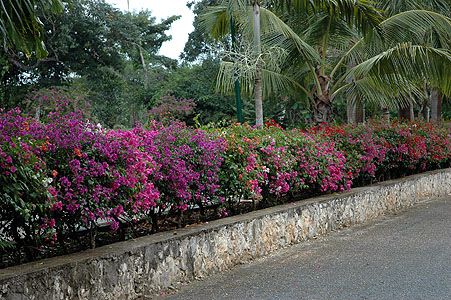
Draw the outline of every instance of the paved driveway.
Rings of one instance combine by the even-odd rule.
[[[451,196],[446,199],[432,200],[418,205],[396,215],[389,215],[366,224],[342,230],[321,238],[291,247],[271,256],[246,265],[242,265],[222,274],[214,275],[203,281],[196,281],[184,286],[175,294],[156,297],[161,300],[176,299],[184,300],[221,299],[353,299],[451,299]]]

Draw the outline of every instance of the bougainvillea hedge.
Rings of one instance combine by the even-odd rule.
[[[154,122],[126,131],[104,129],[84,119],[82,113],[65,113],[63,107],[39,121],[21,114],[20,110],[2,111],[0,118],[0,258],[5,261],[31,261],[48,255],[71,252],[73,247],[67,241],[80,241],[88,236],[89,247],[95,247],[100,238],[99,232],[107,232],[123,239],[127,238],[127,230],[146,222],[154,233],[165,220],[182,227],[185,218],[194,212],[204,218],[208,211],[220,217],[239,212],[242,205],[249,205],[252,210],[322,193],[340,192],[352,187],[429,170],[451,166],[451,129],[449,125],[438,126],[421,121],[386,124],[380,121],[372,121],[364,126],[315,127],[308,130],[284,130],[271,121],[263,128],[254,128],[248,125],[210,126],[195,129],[176,122],[168,126]]]

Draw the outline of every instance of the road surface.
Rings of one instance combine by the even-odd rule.
[[[385,216],[368,223],[341,230],[315,240],[309,241],[280,251],[266,258],[260,259],[250,264],[239,266],[230,271],[214,275],[202,281],[195,281],[187,284],[174,294],[158,296],[159,300],[243,299],[247,300],[256,299],[382,299],[451,299],[451,197],[444,199],[432,200],[417,205],[405,211]]]

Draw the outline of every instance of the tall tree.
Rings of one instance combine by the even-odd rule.
[[[386,105],[397,106],[408,101],[413,94],[417,96],[421,93],[418,84],[427,76],[428,80],[440,85],[443,91],[450,93],[451,85],[449,81],[451,69],[451,55],[447,49],[433,47],[408,38],[434,28],[438,38],[448,42],[451,30],[449,18],[433,12],[423,11],[412,11],[394,16],[382,22],[378,10],[365,1],[315,1],[316,7],[307,0],[305,8],[311,8],[298,14],[304,13],[305,27],[299,30],[299,21],[293,26],[299,34],[295,33],[288,25],[277,22],[277,26],[264,33],[263,41],[266,47],[277,47],[285,51],[285,66],[279,70],[262,68],[264,91],[276,95],[282,92],[292,94],[295,89],[305,92],[311,99],[314,123],[331,122],[333,101],[340,93],[359,95],[365,101],[372,101]],[[226,91],[230,87],[231,73],[231,64],[225,63],[219,76]],[[306,49],[317,49],[315,56],[306,56]],[[273,15],[268,9],[262,9],[262,18]],[[356,67],[347,68],[347,63],[350,59],[356,61]],[[256,77],[242,77],[244,86]],[[293,9],[297,9],[296,3],[303,8],[302,1],[292,1]],[[359,33],[364,33],[363,39]],[[374,28],[378,34],[373,33]]]
[[[199,115],[198,120],[201,124],[206,124],[210,122],[217,122],[225,120],[231,120],[235,114],[234,109],[234,100],[232,96],[216,94],[213,79],[216,75],[220,67],[219,59],[204,57],[202,62],[193,65],[187,64],[183,64],[167,73],[165,77],[152,85],[153,93],[152,102],[156,102],[161,98],[169,94],[174,96],[178,99],[182,98],[189,99],[193,99],[196,104],[195,114]]]
[[[256,122],[256,126],[263,126],[263,110],[262,87],[262,73],[261,75],[262,62],[260,58],[261,52],[261,41],[260,18],[261,13],[260,8],[260,2],[257,0],[253,0],[251,4],[252,4],[253,8],[253,38],[254,54],[257,59],[256,66],[256,73],[254,87],[254,98],[255,104]]]
[[[191,63],[202,60],[205,58],[216,57],[217,55],[215,48],[216,42],[211,37],[208,33],[203,30],[201,23],[201,15],[205,8],[211,6],[215,6],[219,5],[222,0],[203,0],[199,1],[191,1],[187,3],[188,8],[192,10],[194,17],[193,25],[194,29],[189,35],[188,39],[184,47],[184,51],[181,53],[180,58],[185,62]]]
[[[267,10],[262,9],[260,5],[260,1],[252,0],[223,0],[219,6],[209,7],[203,12],[201,20],[203,28],[214,38],[221,39],[230,32],[230,20],[232,16],[235,21],[243,40],[252,41],[253,47],[252,53],[254,62],[252,75],[253,85],[246,84],[245,91],[254,95],[256,118],[256,126],[263,126],[263,109],[262,104],[263,94],[263,90],[261,40],[261,26],[265,32],[272,27],[286,26],[281,20]],[[302,51],[309,52],[309,55],[315,55],[313,49],[305,48],[305,44],[299,43]],[[290,29],[285,31],[288,36],[293,33]]]
[[[404,12],[412,10],[427,10],[436,12],[449,17],[450,15],[450,2],[445,0],[436,0],[432,1],[428,0],[397,0],[393,1],[383,0],[376,1],[377,7],[382,8],[388,17]],[[431,110],[431,119],[436,122],[440,122],[441,118],[442,96],[442,92],[435,86],[425,78],[424,94],[425,96],[420,103],[423,115],[429,121],[429,106]],[[431,45],[437,48],[445,48],[449,49],[449,39],[441,39],[436,37],[438,37],[433,28],[431,27],[429,31],[422,32],[422,35],[416,35],[416,40],[421,40],[422,43]],[[413,119],[413,100],[410,101],[408,106],[399,108],[399,117],[406,119]]]
[[[60,14],[54,18],[48,18],[44,11],[38,10],[38,16],[44,25],[45,40],[49,54],[45,60],[2,52],[9,62],[7,70],[1,77],[2,105],[16,105],[19,101],[15,96],[16,90],[20,91],[35,88],[68,85],[75,81],[83,81],[84,85],[90,92],[90,97],[94,100],[95,112],[100,115],[100,120],[109,126],[113,126],[115,122],[135,123],[137,111],[151,97],[144,92],[151,81],[152,68],[173,68],[178,62],[157,54],[159,49],[164,42],[171,38],[165,32],[178,17],[174,16],[160,22],[156,21],[149,11],[142,11],[138,13],[124,13],[102,0],[71,0],[71,4]],[[119,113],[130,116],[126,118],[117,118],[112,116]],[[129,118],[134,120],[125,121]]]

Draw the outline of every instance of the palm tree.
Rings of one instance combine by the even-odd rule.
[[[364,1],[315,1],[316,6],[309,6],[310,1],[293,1],[291,9],[308,9],[297,13],[306,19],[304,28],[297,28],[296,32],[265,8],[261,8],[262,29],[262,48],[281,49],[285,63],[276,65],[266,64],[262,67],[263,92],[267,94],[294,93],[297,89],[305,93],[310,98],[314,123],[331,122],[332,116],[333,100],[340,94],[346,93],[361,101],[372,101],[386,106],[395,107],[408,103],[412,97],[423,97],[419,82],[424,82],[424,77],[440,87],[443,92],[449,94],[451,90],[450,74],[451,70],[451,56],[448,49],[436,48],[426,44],[416,44],[405,38],[427,32],[432,26],[440,39],[449,43],[449,34],[451,30],[450,20],[445,16],[432,12],[418,10],[402,13],[380,22],[380,13]],[[232,85],[230,83],[232,62],[224,62],[218,76],[222,91],[229,90]],[[244,86],[251,86],[250,82],[255,78],[252,73],[240,78]],[[355,66],[350,69],[348,62],[355,61]],[[289,14],[285,19],[289,22],[293,15]],[[370,28],[376,29],[377,34],[373,33]],[[359,4],[353,7],[350,3]],[[353,13],[347,12],[348,7]],[[408,32],[406,36],[406,23]]]
[[[385,23],[385,31],[386,35],[384,48],[391,48],[400,45],[404,45],[406,53],[400,53],[397,63],[403,77],[408,79],[411,85],[411,89],[406,98],[407,102],[403,105],[399,105],[399,117],[406,119],[413,119],[413,102],[423,103],[425,98],[425,92],[427,86],[437,89],[449,95],[450,70],[451,66],[450,63],[451,57],[449,49],[451,29],[450,19],[437,13],[421,10],[410,10],[398,14],[392,17],[389,17]],[[414,56],[417,52],[422,58],[418,59]],[[430,36],[434,36],[435,41],[431,40]],[[416,92],[411,92],[411,90],[416,90]],[[400,59],[404,56],[404,60]]]
[[[1,42],[6,51],[8,48],[12,47],[28,56],[35,53],[38,58],[43,58],[48,54],[43,43],[43,26],[37,15],[36,10],[38,8],[55,13],[60,13],[63,9],[63,5],[61,0],[7,0],[2,2],[0,9],[0,30],[2,34]]]
[[[255,109],[256,117],[256,126],[263,126],[263,110],[262,87],[261,64],[261,60],[257,60],[256,73],[254,87]],[[257,58],[261,53],[261,42],[260,19],[261,10],[260,7],[260,0],[252,0],[251,4],[253,8],[253,38],[254,54]]]
[[[322,59],[315,69],[317,81],[312,71],[313,80],[315,84],[312,90],[313,100],[311,103],[311,110],[313,113],[313,118],[315,123],[329,122],[333,117],[332,110],[333,106],[329,91],[333,79],[330,75],[335,73],[327,74],[330,63],[331,56],[337,57],[340,49],[349,49],[356,41],[361,34],[367,34],[376,27],[381,20],[381,13],[376,9],[367,1],[320,1],[284,0],[281,1],[272,1],[274,6],[289,13],[294,13],[298,15],[298,21],[305,19],[305,27],[296,32],[305,32],[303,38],[307,40],[311,45],[316,47]],[[347,98],[350,105],[349,111],[354,118],[356,114],[362,118],[364,114],[359,114],[355,107],[364,107],[359,99],[351,96]],[[348,65],[354,65],[354,61],[349,61]]]
[[[230,27],[227,20],[235,19],[239,28],[244,24],[249,25],[248,19],[243,21],[243,14],[246,14],[250,7],[252,7],[252,19],[253,55],[259,58],[261,51],[260,14],[260,0],[223,0],[220,6],[212,7],[208,8],[202,17],[202,22],[207,25],[208,30],[215,39],[220,39],[229,33]],[[262,126],[263,124],[262,89],[261,66],[261,62],[257,62],[256,69],[256,75],[254,79],[254,96],[256,116],[256,126]]]
[[[319,53],[312,47],[304,41],[289,27],[271,11],[260,6],[260,1],[224,0],[220,6],[208,8],[203,15],[203,21],[206,29],[216,38],[223,38],[228,32],[228,21],[231,15],[236,20],[243,36],[249,35],[249,29],[253,28],[253,33],[255,64],[254,72],[248,72],[249,76],[240,78],[253,81],[253,85],[246,82],[244,91],[254,94],[256,109],[256,125],[263,125],[262,96],[264,90],[268,91],[272,87],[266,86],[267,80],[276,80],[279,85],[286,85],[283,81],[276,77],[277,72],[274,70],[261,68],[264,61],[261,49],[261,36],[260,25],[262,28],[262,32],[266,35],[276,32],[292,42],[291,46],[296,48],[297,53],[302,55],[312,72],[316,91],[313,96],[318,99],[316,108],[321,111],[328,100],[324,72],[324,68],[315,68],[314,64],[325,60],[325,50]],[[314,6],[310,6],[310,1],[295,3],[294,8],[300,8],[317,9],[328,12],[330,16],[330,24],[337,15],[344,15],[348,24],[366,30],[379,21],[380,16],[376,10],[363,1],[342,0],[338,1],[325,0],[316,2]],[[229,77],[225,76],[219,82],[219,89],[230,88],[230,82],[226,82]],[[221,69],[223,73],[233,70],[231,63],[226,62]],[[269,7],[274,7],[283,2],[273,1],[265,1]],[[249,18],[250,7],[252,8],[253,18]],[[325,38],[323,47],[327,45],[327,38]],[[248,22],[253,19],[252,27]],[[272,51],[274,47],[270,47]]]
[[[439,0],[429,1],[431,0],[378,0],[376,3],[377,7],[382,9],[388,17],[410,10],[427,10],[434,11],[446,16],[450,16],[450,8],[449,1]],[[431,110],[431,119],[436,122],[440,122],[441,118],[441,111],[442,93],[438,88],[430,85],[425,78],[424,95],[425,96],[421,104],[421,109],[423,116],[426,120],[429,120],[429,105]],[[449,40],[443,44],[444,40],[437,39],[433,28],[430,28],[430,30],[415,38],[422,41],[422,43],[432,45],[439,48],[445,48],[449,46]],[[406,119],[413,119],[413,101],[410,101],[409,105],[405,107],[400,107],[399,112],[399,117]]]
[[[253,41],[253,48],[251,53],[253,63],[251,67],[244,71],[245,76],[241,71],[240,82],[244,83],[242,91],[249,95],[254,94],[256,117],[256,126],[263,126],[263,117],[262,100],[265,89],[263,82],[266,80],[263,77],[268,74],[263,71],[262,66],[263,62],[262,55],[261,32],[271,32],[275,28],[284,35],[290,38],[297,47],[299,52],[310,59],[316,60],[319,59],[314,49],[299,39],[295,33],[272,12],[260,6],[260,1],[252,0],[223,0],[221,5],[207,8],[201,17],[201,23],[205,31],[209,32],[214,39],[219,40],[224,38],[229,32],[231,17],[233,19],[240,35],[242,41]],[[237,64],[230,61],[222,64],[217,83],[218,90],[229,91],[233,90],[234,72],[234,66]],[[226,73],[232,77],[227,77],[223,80],[219,78]]]

